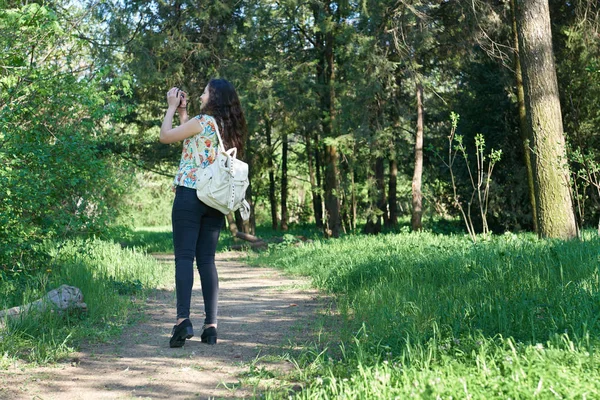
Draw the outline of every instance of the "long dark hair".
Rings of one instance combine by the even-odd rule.
[[[209,98],[207,103],[203,109],[203,113],[214,117],[219,125],[221,136],[227,149],[236,147],[239,157],[243,157],[247,134],[247,127],[246,122],[237,93],[233,85],[228,81],[224,79],[211,79],[208,84],[209,94]]]

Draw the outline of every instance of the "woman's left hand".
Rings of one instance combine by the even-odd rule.
[[[178,108],[178,112],[187,108],[188,99],[187,97],[187,93],[182,90],[180,90],[179,94],[180,98],[180,102]]]

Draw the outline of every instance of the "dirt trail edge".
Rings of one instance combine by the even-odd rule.
[[[266,268],[253,268],[243,264],[243,254],[231,252],[216,255],[220,282],[219,323],[218,345],[212,346],[202,344],[199,339],[203,318],[202,296],[197,271],[195,276],[191,318],[196,336],[186,342],[183,348],[169,349],[168,342],[174,321],[175,290],[158,290],[146,300],[145,321],[128,328],[122,336],[107,344],[85,346],[66,363],[40,368],[13,368],[0,372],[0,399],[86,399],[208,399],[249,398],[253,396],[253,389],[244,383],[243,374],[249,371],[248,365],[258,357],[281,354],[296,345],[310,342],[318,315],[325,309],[327,300],[308,286],[305,280],[287,277],[278,271]],[[291,370],[292,365],[275,357],[269,357],[268,370]],[[173,263],[173,255],[156,256],[162,262]]]

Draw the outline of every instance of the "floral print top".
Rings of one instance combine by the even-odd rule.
[[[197,134],[184,140],[182,153],[179,168],[174,180],[173,185],[174,190],[178,186],[182,186],[194,189],[196,188],[196,172],[198,168],[205,168],[214,162],[218,153],[218,138],[216,132],[216,122],[214,117],[206,115],[199,115],[194,117],[200,125],[201,131]],[[200,164],[198,166],[194,153],[197,147]],[[195,141],[196,147],[194,146],[192,141]]]

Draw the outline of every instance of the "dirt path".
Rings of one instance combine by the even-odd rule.
[[[129,399],[136,398],[159,399],[253,398],[253,390],[245,378],[252,362],[258,357],[281,354],[292,347],[305,343],[314,338],[307,327],[314,327],[315,318],[326,302],[302,280],[286,277],[276,270],[245,266],[237,253],[219,254],[217,263],[220,279],[219,326],[218,345],[211,346],[199,342],[202,322],[202,297],[196,272],[192,301],[192,315],[196,336],[179,349],[169,349],[168,341],[174,321],[174,293],[173,289],[157,291],[147,302],[145,322],[131,328],[119,338],[110,343],[82,348],[69,362],[52,367],[36,368],[12,368],[7,371],[0,371],[0,399]],[[264,357],[260,367],[261,371],[274,371],[291,370],[294,366],[278,357]],[[161,261],[173,263],[173,256],[161,256]]]

